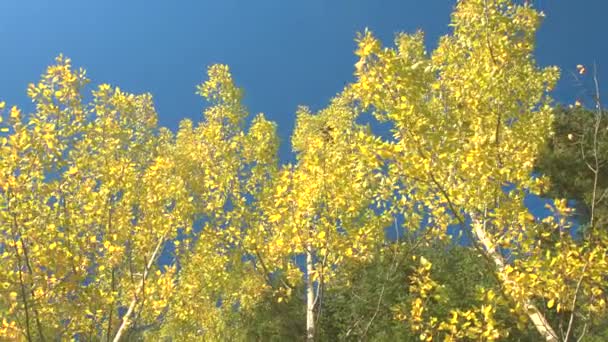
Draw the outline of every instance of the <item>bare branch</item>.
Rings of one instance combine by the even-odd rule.
[[[576,303],[581,284],[585,276],[585,272],[588,265],[588,261],[583,268],[581,273],[582,273],[580,278],[579,279],[575,290],[574,297],[572,302],[570,318],[569,320],[568,327],[564,340],[566,342],[567,342],[570,336],[573,323],[574,319]]]
[[[127,311],[123,317],[122,322],[112,342],[119,342],[121,337],[124,333],[129,324],[129,319],[133,312],[138,301],[138,292],[143,292],[144,285],[150,269],[153,263],[156,259],[156,257],[165,239],[163,236],[158,242],[149,260],[145,267],[141,282],[139,288],[135,294],[133,298]]]

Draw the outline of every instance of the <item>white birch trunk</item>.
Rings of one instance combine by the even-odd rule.
[[[499,277],[503,283],[507,282],[505,275],[505,263],[500,253],[496,249],[495,245],[487,234],[486,231],[485,222],[473,217],[473,232],[475,236],[484,248],[487,256],[495,263]],[[540,311],[530,300],[527,300],[523,303],[527,311],[527,314],[537,330],[544,340],[550,342],[557,342],[558,340],[557,335],[544,316]],[[510,283],[509,286],[516,286],[518,285]]]
[[[314,315],[314,292],[312,276],[313,270],[313,264],[311,246],[309,245],[306,252],[306,268],[307,272],[306,287],[306,296],[307,300],[306,315],[306,326],[307,342],[311,342],[314,341],[315,330]]]

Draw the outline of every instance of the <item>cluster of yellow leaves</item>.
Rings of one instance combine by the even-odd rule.
[[[504,270],[505,288],[513,298],[518,298],[516,308],[522,309],[523,298],[531,295],[535,297],[544,299],[547,309],[554,309],[557,313],[583,311],[588,315],[602,314],[606,312],[606,303],[608,299],[605,283],[605,277],[608,272],[608,257],[605,250],[608,245],[607,235],[603,232],[594,233],[592,238],[581,242],[571,238],[571,225],[568,214],[571,210],[567,208],[564,200],[556,201],[554,206],[547,206],[552,210],[552,214],[539,222],[533,231],[529,232],[525,242],[530,244],[526,249],[529,254],[526,258],[519,258],[511,265],[507,265]]]
[[[398,306],[394,310],[396,320],[407,321],[413,332],[417,333],[421,341],[431,341],[435,340],[450,341],[460,341],[466,339],[474,340],[493,341],[508,336],[507,331],[499,327],[495,317],[496,308],[494,303],[496,295],[492,290],[483,291],[481,298],[482,303],[479,307],[475,307],[464,310],[460,309],[451,309],[449,317],[436,317],[428,313],[428,307],[445,300],[440,293],[441,285],[434,281],[431,276],[432,264],[423,257],[419,257],[419,265],[412,276],[409,290],[414,299],[410,305],[409,314],[403,312],[404,308]]]

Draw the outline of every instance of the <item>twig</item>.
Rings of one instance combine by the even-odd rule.
[[[574,319],[575,309],[578,293],[580,289],[581,284],[585,276],[585,272],[588,265],[588,261],[583,268],[581,277],[580,277],[575,290],[574,297],[572,303],[572,307],[569,321],[568,326],[564,340],[564,342],[567,342],[569,338],[571,331]]]
[[[129,324],[129,319],[133,312],[136,304],[138,300],[138,296],[137,291],[133,298],[127,311],[123,317],[122,322],[112,342],[118,342]],[[150,269],[165,239],[162,237],[157,244],[156,247],[146,265],[143,273],[138,292],[142,291],[147,277]]]
[[[596,198],[597,194],[597,187],[599,175],[599,165],[598,136],[599,128],[601,123],[602,109],[600,97],[599,83],[597,75],[597,66],[598,65],[594,64],[594,73],[593,78],[595,86],[596,117],[594,130],[593,143],[593,150],[595,166],[594,171],[594,182],[592,195],[591,208],[591,214],[590,223],[592,230],[594,226]]]

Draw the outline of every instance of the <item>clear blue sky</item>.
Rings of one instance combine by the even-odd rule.
[[[354,57],[354,35],[367,26],[387,44],[391,43],[395,33],[401,31],[412,32],[419,28],[426,32],[428,48],[434,48],[439,36],[448,32],[449,16],[455,0],[211,0],[171,1],[163,0],[93,1],[73,0],[51,1],[29,0],[0,0],[0,100],[30,108],[25,92],[28,83],[35,81],[60,52],[72,58],[74,65],[86,68],[94,84],[109,83],[131,92],[150,92],[154,95],[161,124],[175,129],[179,120],[188,117],[199,120],[203,102],[194,92],[196,84],[202,82],[207,65],[224,62],[230,66],[237,82],[246,92],[245,102],[252,113],[263,112],[278,124],[283,143],[281,150],[282,160],[290,157],[289,137],[293,128],[295,107],[301,104],[320,110],[352,77]],[[608,45],[604,43],[608,29],[602,21],[608,13],[608,0],[535,0],[535,4],[548,15],[538,37],[537,61],[542,65],[558,65],[563,71],[562,80],[554,95],[560,102],[571,102],[579,94],[570,74],[578,63],[589,65],[596,61],[600,69],[599,75],[608,90]]]

